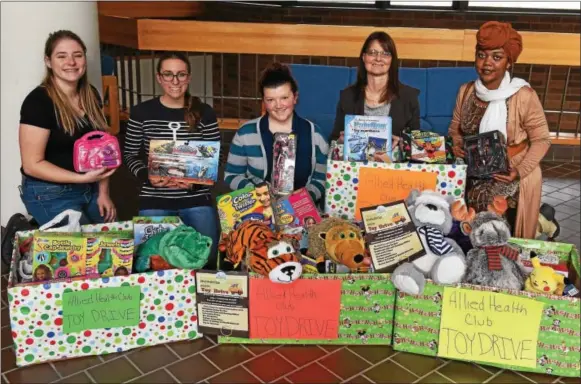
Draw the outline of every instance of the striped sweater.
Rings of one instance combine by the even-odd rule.
[[[194,132],[189,132],[189,126],[185,120],[183,109],[168,108],[161,103],[159,98],[154,98],[132,108],[127,128],[124,152],[124,160],[129,169],[143,184],[141,188],[139,209],[181,209],[199,206],[211,205],[211,195],[208,187],[195,185],[189,190],[170,188],[158,188],[151,185],[148,180],[147,160],[140,158],[140,150],[144,149],[146,158],[148,154],[151,140],[173,140],[173,131],[169,128],[170,123],[179,123],[180,127],[177,131],[177,140],[191,140],[220,141],[220,134],[215,113],[209,105],[202,103],[201,117],[198,123],[198,130]]]
[[[250,184],[257,184],[266,180],[269,170],[272,164],[268,164],[265,148],[260,131],[260,120],[267,117],[263,116],[246,123],[239,128],[231,144],[225,171],[225,181],[233,191],[243,188]],[[314,201],[319,201],[325,195],[326,164],[329,147],[318,126],[307,120],[300,118],[310,130],[306,132],[297,132],[297,135],[308,134],[311,138],[311,171],[305,186],[295,185],[296,188],[306,187]],[[302,155],[299,151],[297,158]]]

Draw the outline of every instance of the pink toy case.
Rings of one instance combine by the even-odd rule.
[[[102,168],[116,168],[120,166],[122,162],[119,144],[117,138],[105,132],[98,131],[94,131],[86,134],[75,142],[74,147],[74,167],[77,172],[86,172]]]

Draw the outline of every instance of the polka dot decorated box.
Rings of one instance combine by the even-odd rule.
[[[202,337],[198,332],[195,293],[195,272],[187,270],[171,270],[87,280],[71,280],[32,285],[18,285],[16,269],[21,259],[20,248],[32,236],[32,232],[19,232],[16,236],[8,293],[10,323],[17,365],[22,366],[56,360],[92,355],[101,355],[119,352],[139,347]],[[139,287],[139,319],[137,325],[111,328],[89,329],[65,333],[63,310],[64,305],[63,300],[65,293],[117,287]]]
[[[581,323],[581,304],[579,298],[541,294],[524,291],[504,290],[489,287],[461,284],[462,291],[474,291],[479,299],[471,302],[464,292],[454,306],[444,307],[445,301],[452,302],[456,296],[446,296],[444,287],[428,281],[421,295],[408,295],[401,292],[397,293],[394,325],[393,348],[398,351],[439,357],[440,349],[447,351],[459,351],[458,355],[467,355],[469,350],[475,353],[468,355],[477,359],[498,356],[503,363],[493,363],[480,360],[475,362],[513,370],[580,378],[581,372]],[[534,249],[539,255],[557,256],[570,264],[569,278],[579,286],[579,255],[574,245],[518,239],[511,239],[512,246],[520,248],[520,254]],[[512,336],[521,328],[525,328],[535,315],[540,317],[540,322],[531,324],[532,331],[527,329],[524,337]],[[533,310],[510,298],[523,298],[542,304]],[[453,329],[443,320],[448,309],[454,310],[452,316],[458,319]],[[497,294],[508,295],[507,306],[497,304],[494,300],[503,300]],[[494,322],[499,322],[500,328],[506,330],[506,334],[497,334]],[[513,316],[509,319],[498,317],[501,310]],[[530,350],[530,355],[523,359],[521,354]],[[460,301],[461,311],[455,310]],[[522,362],[529,362],[529,367],[523,366]],[[536,352],[533,346],[536,336]]]
[[[460,199],[464,198],[466,175],[466,165],[460,165],[393,163],[389,164],[377,162],[350,162],[330,159],[327,164],[325,211],[328,215],[351,220],[355,219],[355,211],[358,189],[360,169],[364,167],[396,170],[400,171],[431,172],[437,173],[436,191]],[[331,156],[338,151],[342,153],[341,145],[336,145],[330,152]]]

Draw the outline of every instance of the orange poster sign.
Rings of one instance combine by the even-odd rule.
[[[357,220],[361,220],[361,216],[360,209],[406,199],[412,189],[419,189],[420,191],[428,189],[435,190],[437,183],[437,172],[423,172],[375,168],[361,167],[359,173],[359,181],[355,212],[355,216]]]
[[[249,292],[250,338],[263,339],[338,339],[341,288],[342,280],[328,280],[300,279],[290,284],[278,284],[262,278],[251,278]]]

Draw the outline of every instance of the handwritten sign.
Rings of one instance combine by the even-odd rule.
[[[437,173],[431,172],[421,172],[397,170],[362,167],[359,172],[359,183],[355,211],[355,216],[357,220],[361,220],[361,216],[360,209],[406,199],[412,189],[417,189],[421,191],[428,189],[435,190],[437,181]]]
[[[530,299],[499,293],[469,290],[458,288],[446,287],[444,291],[438,356],[448,358],[532,368],[536,368],[537,343],[543,303]]]
[[[261,339],[338,339],[341,286],[341,280],[319,280],[301,279],[291,284],[276,284],[267,279],[250,278],[250,337]]]
[[[65,292],[63,295],[63,319],[64,333],[78,332],[90,329],[111,328],[127,326],[138,326],[140,317],[140,295],[141,291],[139,286],[123,286],[88,290]]]

